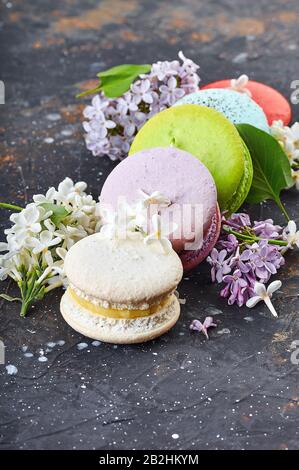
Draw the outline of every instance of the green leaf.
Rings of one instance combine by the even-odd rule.
[[[6,300],[11,302],[16,301],[20,301],[21,303],[22,299],[17,297],[14,298],[6,294],[0,294],[0,297]]]
[[[67,210],[61,205],[57,205],[53,203],[44,203],[40,205],[47,211],[52,211],[52,214],[50,218],[53,223],[57,226],[71,213]]]
[[[140,74],[148,73],[152,69],[150,64],[137,65],[133,64],[123,64],[104,71],[97,74],[100,80],[100,87],[106,96],[110,98],[114,98],[119,97],[129,90],[130,86]]]
[[[143,64],[139,65],[133,64],[122,64],[124,65],[115,66],[105,71],[97,73],[97,77],[99,78],[99,86],[91,90],[85,91],[77,95],[78,98],[83,96],[101,91],[109,98],[116,98],[122,96],[125,92],[129,90],[131,84],[138,78],[140,74],[148,73],[151,69],[151,64]]]
[[[290,187],[292,183],[291,169],[288,158],[281,146],[274,137],[267,133],[248,124],[239,124],[236,127],[240,135],[249,149],[253,164],[253,180],[252,185],[246,200],[250,203],[258,203],[268,199],[274,200],[283,212],[289,221],[289,217],[280,199],[280,194],[281,190]]]

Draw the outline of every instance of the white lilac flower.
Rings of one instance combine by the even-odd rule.
[[[100,231],[101,234],[110,239],[140,238],[145,221],[143,214],[138,205],[134,206],[131,206],[123,202],[118,205],[117,211],[111,211],[105,208],[102,209],[102,212],[104,224]]]
[[[85,193],[86,183],[82,182],[75,183],[69,178],[65,178],[59,185],[57,191],[51,187],[45,195],[39,194],[34,196],[34,203],[29,204],[20,212],[14,214],[9,218],[14,225],[5,231],[6,237],[6,242],[0,243],[0,280],[10,277],[18,283],[21,291],[22,302],[21,315],[25,315],[29,306],[35,301],[41,299],[48,291],[60,286],[65,285],[66,281],[63,271],[64,258],[67,251],[75,242],[88,235],[95,232],[101,225],[100,218],[96,211],[97,203],[91,196]],[[49,203],[55,206],[64,207],[67,211],[65,217],[56,222],[52,211],[47,211],[41,204]],[[31,283],[34,282],[34,288],[28,291]]]
[[[272,122],[271,129],[271,133],[282,146],[286,153],[289,159],[291,166],[299,162],[299,122],[294,123],[291,127],[285,126],[281,120],[277,120]]]
[[[292,170],[292,175],[294,183],[295,186],[298,191],[299,189],[299,170],[295,171],[296,170]]]
[[[264,301],[272,314],[276,317],[278,316],[276,311],[270,299],[275,291],[281,288],[282,284],[280,280],[271,282],[266,290],[264,283],[256,282],[254,286],[254,292],[256,295],[247,300],[246,305],[247,307],[251,308],[253,307],[262,300]]]
[[[41,194],[34,195],[33,197],[33,201],[38,205],[38,204],[49,203],[53,203],[55,198],[56,192],[56,191],[54,187],[51,187],[46,193],[45,195]]]
[[[238,92],[247,94],[250,98],[252,97],[252,93],[251,92],[247,87],[249,79],[247,75],[244,74],[242,75],[236,79],[232,79],[230,82],[230,86],[229,88],[233,90]]]
[[[2,256],[0,258],[0,281],[2,281],[4,280],[10,275],[12,267],[12,261]]]
[[[297,231],[297,227],[295,222],[292,220],[290,221],[289,221],[287,226],[284,230],[283,233],[283,237],[288,243],[288,248],[292,248],[296,245],[299,249],[299,231]]]
[[[27,237],[32,235],[37,234],[42,230],[41,223],[42,217],[45,211],[38,207],[34,203],[29,205],[19,213],[15,213],[10,216],[10,221],[14,223],[13,227],[4,231],[5,235],[14,235],[14,242],[16,247],[19,247],[25,241]]]
[[[155,213],[152,217],[152,232],[144,238],[144,244],[151,244],[159,242],[163,249],[165,253],[168,253],[172,248],[171,242],[168,238],[169,235],[175,231],[177,227],[176,224],[169,225],[169,224],[165,225],[162,223],[161,216]]]
[[[34,254],[38,254],[48,250],[49,248],[58,244],[61,242],[61,238],[57,237],[53,237],[53,232],[48,230],[43,230],[38,238],[31,238],[31,240],[30,245]]]
[[[162,194],[161,192],[157,191],[152,192],[151,194],[147,194],[146,192],[141,189],[139,191],[141,198],[141,202],[143,206],[143,207],[147,207],[151,205],[151,204],[155,204],[159,205],[163,207],[168,207],[171,203],[170,199]]]
[[[71,248],[74,244],[75,242],[80,240],[88,235],[87,231],[81,226],[78,226],[66,225],[62,223],[61,222],[55,232],[55,236],[59,237],[63,242],[63,247],[67,249],[67,250]]]

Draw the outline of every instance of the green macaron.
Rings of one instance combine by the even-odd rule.
[[[190,153],[197,157],[209,170],[214,178],[217,188],[219,205],[222,211],[226,210],[231,213],[237,211],[246,198],[252,182],[253,170],[251,158],[247,148],[233,124],[221,113],[208,107],[191,104],[187,104],[167,109],[153,116],[138,132],[131,146],[129,155],[148,148],[174,146]]]

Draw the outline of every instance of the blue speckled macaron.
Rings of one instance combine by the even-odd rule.
[[[245,94],[227,89],[214,89],[201,90],[197,92],[189,94],[180,99],[175,105],[188,104],[195,104],[212,108],[222,113],[234,124],[239,124],[243,123],[250,124],[264,131],[269,132],[268,122],[265,114],[261,107]]]

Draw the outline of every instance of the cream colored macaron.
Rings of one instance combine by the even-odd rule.
[[[91,338],[106,342],[124,344],[144,342],[157,337],[168,331],[178,320],[180,313],[180,304],[174,292],[183,275],[182,264],[177,254],[172,250],[165,253],[159,244],[147,245],[140,239],[109,239],[99,233],[90,236],[76,243],[69,251],[65,259],[64,269],[70,285],[61,300],[61,312],[68,324],[77,331]]]

